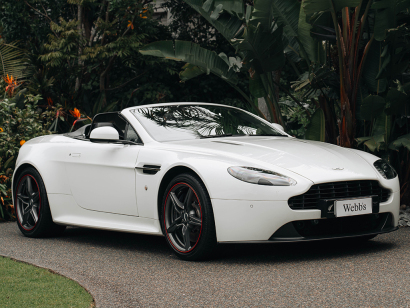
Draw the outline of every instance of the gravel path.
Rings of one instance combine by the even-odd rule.
[[[218,257],[211,261],[199,263],[179,261],[170,251],[163,238],[78,228],[68,228],[63,237],[46,239],[30,239],[22,236],[15,223],[0,223],[0,254],[50,269],[75,280],[88,289],[95,299],[98,307],[291,307],[410,307],[410,228],[403,228],[393,233],[381,236],[364,244],[354,244],[347,242],[328,242],[263,245],[225,245],[220,247]]]

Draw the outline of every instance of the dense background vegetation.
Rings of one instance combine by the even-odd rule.
[[[239,106],[283,125],[289,133],[298,137],[329,142],[372,152],[393,164],[400,176],[403,202],[408,204],[410,196],[410,168],[409,163],[410,137],[410,0],[334,0],[324,1],[302,0],[167,0],[162,4],[174,17],[169,25],[163,24],[151,0],[3,0],[0,5],[0,174],[1,218],[12,218],[10,180],[19,148],[27,140],[42,134],[66,132],[88,121],[97,113],[136,105],[170,101],[205,101]]]

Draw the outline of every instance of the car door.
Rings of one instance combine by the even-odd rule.
[[[79,140],[71,146],[67,167],[67,171],[72,194],[78,205],[83,208],[89,210],[111,213],[138,216],[136,192],[136,170],[135,170],[138,154],[142,145],[135,144],[129,145],[109,143],[94,143],[87,140]],[[124,136],[125,139],[135,140],[136,133],[130,124],[125,123]]]

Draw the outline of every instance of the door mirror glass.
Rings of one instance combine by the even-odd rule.
[[[103,127],[99,127],[92,130],[90,136],[90,141],[93,142],[105,142],[107,143],[112,142],[116,142],[120,140],[119,134],[117,130],[113,127],[107,126]]]

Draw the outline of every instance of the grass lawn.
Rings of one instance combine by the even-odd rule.
[[[0,307],[14,307],[18,308],[23,307],[74,307],[87,308],[94,307],[92,296],[77,283],[60,275],[54,274],[47,270],[35,267],[24,263],[18,262],[0,256]]]

